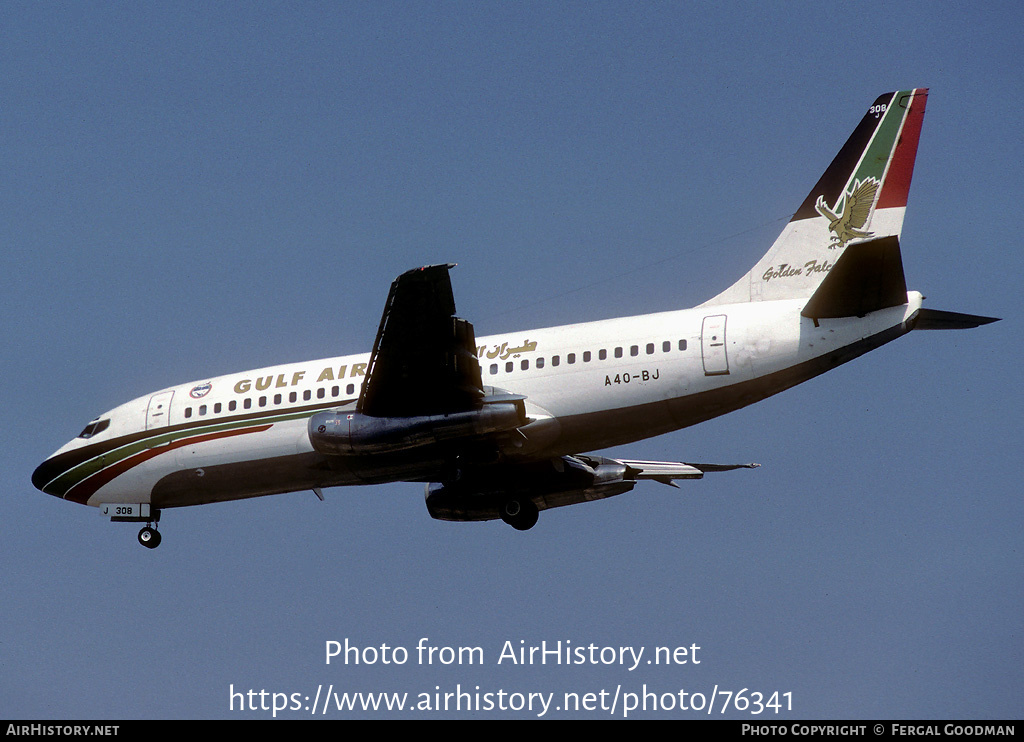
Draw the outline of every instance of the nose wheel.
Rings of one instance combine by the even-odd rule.
[[[148,525],[141,529],[138,535],[138,540],[141,545],[154,550],[161,542],[161,534],[155,529]]]

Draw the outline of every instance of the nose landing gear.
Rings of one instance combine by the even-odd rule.
[[[141,529],[138,535],[138,540],[140,544],[150,549],[155,549],[161,542],[161,535],[156,529],[148,525]]]
[[[155,549],[161,542],[161,537],[155,526],[159,524],[161,509],[151,507],[150,503],[103,503],[99,507],[102,514],[110,517],[111,522],[140,522],[146,524],[138,533],[138,543],[150,549]]]

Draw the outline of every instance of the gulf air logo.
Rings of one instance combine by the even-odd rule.
[[[832,234],[830,249],[842,248],[853,239],[870,237],[875,233],[863,230],[871,211],[880,183],[875,177],[869,177],[862,181],[855,180],[852,191],[838,199],[835,205],[831,207],[824,201],[824,197],[819,195],[815,204],[815,210],[830,221],[829,230]],[[843,203],[841,216],[835,213]]]
[[[194,399],[199,399],[206,396],[212,390],[212,383],[206,382],[207,383],[200,384],[192,388],[189,393],[190,397]]]

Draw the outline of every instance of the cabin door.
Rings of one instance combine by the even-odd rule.
[[[701,343],[704,371],[706,376],[721,375],[729,375],[729,370],[726,346],[726,315],[715,315],[705,317],[702,324]]]
[[[170,403],[174,393],[172,389],[172,391],[163,392],[152,396],[148,405],[146,423],[146,429],[150,430],[165,427],[169,424]]]

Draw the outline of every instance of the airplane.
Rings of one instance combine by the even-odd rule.
[[[457,316],[448,263],[403,272],[392,284],[371,352],[269,367],[172,386],[132,400],[101,415],[35,469],[31,482],[44,493],[97,508],[113,521],[145,523],[137,537],[142,546],[158,547],[160,512],[173,508],[307,490],[323,500],[322,488],[403,481],[426,483],[426,508],[433,518],[452,521],[502,520],[520,531],[535,526],[540,511],[623,494],[645,479],[665,484],[758,465],[622,460],[593,452],[678,430],[744,407],[808,380],[914,330],[974,328],[998,319],[924,308],[921,293],[907,290],[899,242],[928,90],[910,89],[879,95],[767,253],[736,283],[696,308],[478,337],[471,323]]]

